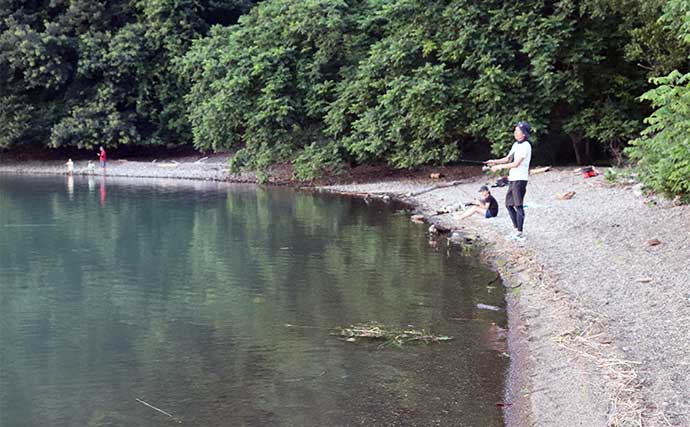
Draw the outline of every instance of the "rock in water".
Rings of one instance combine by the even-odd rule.
[[[423,216],[425,215],[417,214],[411,216],[411,220],[414,222],[420,223],[424,222],[425,217]]]
[[[450,241],[454,243],[462,243],[464,239],[464,238],[462,233],[458,231],[453,231],[451,234],[451,236],[449,238]]]
[[[479,309],[489,310],[494,311],[501,311],[502,309],[498,307],[486,304],[479,303],[476,307]]]

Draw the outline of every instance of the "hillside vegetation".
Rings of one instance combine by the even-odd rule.
[[[101,3],[79,0],[0,2],[0,148],[69,147],[89,149],[102,145],[112,148],[124,146],[171,147],[190,144],[202,151],[237,151],[231,166],[262,171],[275,162],[292,161],[299,179],[337,171],[341,166],[376,162],[402,168],[454,162],[472,152],[504,153],[511,142],[512,123],[527,119],[535,128],[535,150],[548,161],[588,163],[603,157],[615,163],[634,161],[643,180],[654,189],[672,195],[690,195],[689,88],[690,6],[683,0],[485,0],[263,0],[118,0]]]

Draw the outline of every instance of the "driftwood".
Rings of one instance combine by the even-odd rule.
[[[175,417],[169,413],[146,402],[138,398],[134,399],[140,403],[156,411],[169,417],[174,419]]]
[[[576,193],[573,191],[567,191],[569,192],[560,193],[556,193],[556,198],[559,200],[568,200],[573,198]]]
[[[535,168],[530,170],[530,175],[540,174],[543,173],[547,172],[551,170],[551,168],[550,166],[546,166],[546,167]]]
[[[179,162],[175,161],[173,161],[169,163],[158,163],[157,166],[162,167],[166,167],[168,168],[173,167],[177,167],[179,164]]]

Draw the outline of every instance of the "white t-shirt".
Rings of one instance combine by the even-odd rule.
[[[509,171],[508,181],[512,181],[529,180],[529,171],[531,156],[531,144],[526,140],[520,143],[515,142],[510,150],[509,155],[513,155],[513,161],[523,158],[523,160],[519,166],[515,168],[511,168]]]

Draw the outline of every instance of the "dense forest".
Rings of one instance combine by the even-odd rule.
[[[616,164],[632,162],[647,185],[666,194],[690,195],[690,3],[684,0],[167,0],[115,0],[104,2],[81,0],[0,0],[0,149],[22,148],[169,147],[192,145],[200,151],[236,151],[231,167],[264,170],[276,162],[292,161],[297,177],[306,179],[353,164],[384,162],[396,168],[452,163],[475,151],[502,153],[511,142],[512,123],[526,119],[534,126],[536,149],[552,161],[588,163],[601,156]]]

